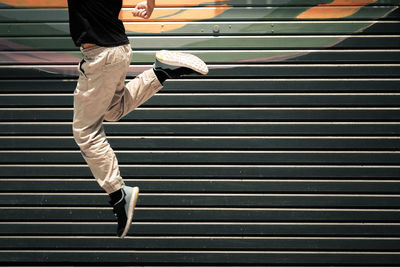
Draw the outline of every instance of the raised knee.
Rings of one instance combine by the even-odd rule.
[[[122,116],[122,113],[112,112],[110,112],[106,114],[104,118],[107,121],[112,122],[116,122],[120,120]]]

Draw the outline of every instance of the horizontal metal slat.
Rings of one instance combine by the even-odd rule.
[[[153,13],[152,18],[148,21],[155,21],[166,22],[170,21],[189,22],[195,20],[192,15],[197,14],[198,20],[213,21],[248,21],[289,20],[297,20],[297,17],[310,8],[306,7],[287,7],[283,6],[277,7],[265,7],[265,3],[263,7],[233,7],[225,6],[209,7],[161,8],[156,8]],[[59,9],[51,8],[39,9],[3,9],[0,22],[6,23],[15,22],[68,22],[68,14],[65,8]],[[397,6],[384,5],[386,6],[350,6],[351,10],[339,18],[343,20],[364,20],[379,19],[383,18],[388,19],[396,19],[395,11]],[[130,8],[123,8],[120,14],[120,16],[124,22],[133,21],[139,22],[143,19],[133,17]],[[332,13],[336,11],[335,6],[322,6],[320,13],[313,16],[310,19],[320,18],[324,12],[328,12]],[[333,13],[332,19],[338,19]]]
[[[215,208],[219,207],[264,208],[360,208],[377,209],[400,208],[400,195],[388,195],[334,194],[242,194],[178,193],[141,193],[137,203],[138,207],[211,207]],[[108,206],[107,198],[104,194],[82,193],[0,193],[0,206],[25,207],[99,207]]]
[[[181,24],[174,22],[125,22],[126,32],[128,36],[159,35],[163,36],[168,35],[214,35],[218,36],[225,35],[253,35],[258,34],[262,35],[293,34],[297,35],[312,34],[358,34],[362,32],[370,34],[398,34],[399,21],[382,21],[370,20],[362,21],[358,20],[354,21],[302,21],[251,21],[247,22],[239,21],[216,21],[212,22],[194,21],[189,23]],[[53,22],[47,23],[41,22],[13,23],[0,23],[0,35],[4,37],[32,36],[37,37],[42,37],[46,36],[53,37],[70,36],[69,24],[65,22]]]
[[[342,50],[337,49],[333,50],[225,50],[221,51],[217,50],[211,51],[186,51],[199,57],[209,64],[234,64],[247,63],[258,64],[279,62],[280,63],[370,63],[395,63],[400,62],[400,50],[396,49],[350,50]],[[12,65],[16,64],[20,65],[33,64],[37,65],[50,64],[60,65],[65,64],[77,64],[81,59],[81,53],[76,51],[61,51],[57,52],[47,51],[20,51],[16,52],[0,52],[0,65]],[[154,62],[155,51],[136,51],[135,49],[131,64],[150,64]]]
[[[265,193],[298,193],[355,194],[398,194],[400,191],[400,180],[367,180],[363,179],[359,180],[352,180],[348,179],[340,180],[296,179],[249,179],[245,178],[241,179],[145,179],[132,178],[134,179],[124,179],[128,185],[134,185],[139,186],[140,192],[145,193],[206,193]],[[34,192],[39,193],[43,192],[62,193],[103,193],[103,191],[92,178],[81,179],[77,178],[71,179],[64,178],[56,179],[30,178],[28,177],[24,179],[18,178],[6,178],[0,179],[0,192],[9,193],[30,193]]]
[[[18,263],[49,263],[49,264],[70,262],[73,263],[84,263],[88,264],[100,261],[106,264],[124,263],[125,264],[141,264],[145,263],[152,264],[175,264],[178,262],[186,262],[189,260],[198,264],[243,264],[247,265],[252,264],[259,266],[259,264],[326,264],[326,262],[334,264],[345,264],[349,265],[358,264],[366,264],[394,266],[400,261],[400,253],[396,252],[345,252],[341,251],[329,252],[303,251],[237,251],[229,253],[223,250],[219,251],[171,251],[167,250],[155,251],[150,250],[146,251],[136,250],[109,250],[105,251],[87,250],[63,250],[59,251],[51,250],[5,250],[0,252],[0,255],[4,261],[13,263],[18,259]]]
[[[228,251],[237,250],[252,250],[256,251],[275,250],[290,250],[297,251],[301,250],[326,251],[371,251],[371,247],[376,251],[399,251],[400,247],[400,238],[373,238],[365,237],[348,239],[350,238],[302,237],[293,238],[289,237],[216,237],[212,236],[196,237],[176,237],[164,236],[154,237],[136,236],[125,239],[122,241],[115,238],[103,237],[72,237],[46,236],[40,237],[18,236],[0,236],[0,249],[56,249],[60,250],[65,249],[71,249],[75,250],[84,249],[90,250],[103,249],[106,242],[108,250],[123,250],[127,248],[141,250],[164,249],[164,248],[189,251],[192,250],[200,250],[206,247],[209,250],[224,250]]]
[[[188,150],[192,149],[207,150],[250,150],[302,150],[306,151],[313,150],[357,150],[361,151],[370,150],[376,150],[395,151],[400,149],[400,137],[379,136],[375,137],[359,136],[354,137],[334,136],[319,137],[317,136],[214,136],[126,136],[122,137],[110,136],[107,138],[113,149],[128,150],[156,148],[160,150],[171,149],[175,149]],[[15,150],[33,149],[42,150],[73,150],[78,149],[72,135],[68,136],[17,136],[0,136],[0,146],[2,149]]]
[[[311,49],[331,47],[345,49],[398,49],[400,45],[399,35],[382,35],[378,36],[374,35],[308,35],[294,36],[283,35],[279,36],[246,36],[246,38],[239,36],[153,36],[129,37],[132,47],[141,50],[180,49],[192,49],[211,50],[218,49],[223,50],[227,47],[232,49]],[[43,51],[54,51],[77,50],[70,37],[38,37],[34,38],[28,37],[8,37],[7,42],[3,42],[0,46],[0,51],[30,51],[34,50]]]
[[[208,235],[219,236],[302,236],[310,236],[359,237],[399,237],[400,233],[400,223],[308,223],[307,222],[297,223],[280,222],[276,223],[260,222],[256,223],[240,222],[194,222],[190,223],[178,222],[138,222],[134,221],[132,232],[136,235],[147,235],[190,236]],[[115,236],[115,222],[19,222],[0,222],[0,233],[2,236],[7,235],[59,235],[100,236]]]
[[[204,107],[212,109],[212,107],[233,107],[237,108],[244,107],[248,108],[255,107],[262,107],[266,108],[277,107],[359,107],[374,107],[378,109],[380,107],[400,107],[400,93],[394,93],[328,93],[257,93],[247,94],[243,93],[239,94],[231,93],[198,93],[176,94],[170,94],[157,94],[142,105],[142,107]],[[45,108],[58,107],[66,107],[71,108],[73,105],[73,94],[0,94],[0,108],[36,108],[41,107]],[[151,112],[151,110],[142,109],[141,112]],[[190,110],[185,111],[190,112]]]
[[[400,220],[400,213],[398,209],[314,209],[254,208],[172,208],[160,207],[156,208],[144,207],[137,207],[135,210],[135,222],[151,221],[156,222],[231,222],[327,222],[356,222],[360,223],[375,222],[398,223]],[[55,222],[59,221],[64,222],[116,222],[111,208],[98,207],[94,208],[52,207],[0,207],[0,221],[5,222],[17,221],[22,222],[38,222],[42,221],[51,222]]]
[[[105,128],[108,136],[124,135],[128,136],[147,135],[166,135],[171,136],[194,135],[199,136],[214,135],[223,136],[264,136],[267,134],[271,136],[297,136],[301,135],[326,136],[332,136],[336,135],[345,136],[398,136],[400,132],[400,123],[394,122],[313,122],[306,123],[302,122],[295,123],[291,122],[184,122],[169,122],[165,123],[161,122],[120,122],[118,123],[104,123]],[[34,123],[36,122],[24,123],[20,122],[14,123],[10,123],[0,122],[0,135],[38,135],[47,136],[68,135],[72,136],[72,122]]]
[[[332,179],[397,179],[400,174],[400,166],[396,165],[292,165],[288,164],[284,165],[213,165],[210,164],[206,165],[195,164],[191,165],[172,165],[158,164],[130,165],[120,164],[121,174],[126,178],[222,178],[248,178],[299,179],[303,178]],[[46,165],[9,164],[1,166],[2,171],[0,175],[1,178],[21,178],[25,177],[34,178],[72,178],[93,177],[90,171],[86,164],[79,165],[61,164]]]
[[[337,122],[342,121],[397,121],[400,117],[400,108],[275,108],[177,108],[139,108],[121,119],[122,122],[167,121],[175,122],[178,121],[233,121],[237,122],[242,121],[271,121],[289,121],[293,122],[298,121],[333,121]],[[13,108],[9,109],[5,108],[0,108],[0,121],[5,122],[70,122],[73,117],[73,110],[70,108]]]
[[[263,93],[304,92],[308,93],[317,92],[345,92],[349,93],[360,92],[368,93],[400,92],[400,79],[396,78],[315,78],[311,79],[297,78],[286,78],[276,79],[272,78],[266,79],[221,79],[214,78],[210,79],[203,79],[200,83],[198,79],[168,80],[160,93],[185,93],[189,92],[198,93]],[[22,80],[18,78],[14,80],[8,80],[4,79],[0,80],[1,92],[10,94],[15,93],[73,93],[77,83],[76,79],[38,79]]]
[[[356,165],[360,164],[371,165],[394,165],[400,162],[400,152],[384,151],[311,151],[307,152],[303,151],[209,151],[202,150],[194,151],[160,151],[153,147],[148,150],[138,151],[115,151],[120,164],[200,164],[225,164],[229,165],[246,164],[252,165],[273,164],[312,164],[316,165],[320,164],[331,165]],[[80,151],[35,151],[30,150],[24,151],[6,151],[0,150],[0,164],[62,164],[66,163],[71,164],[85,164]]]
[[[400,64],[235,64],[225,64],[215,65],[211,64],[209,67],[210,71],[207,76],[191,75],[184,76],[183,78],[198,78],[199,80],[207,78],[281,78],[336,78],[340,77],[345,78],[368,78],[372,79],[381,78],[398,78],[400,71]],[[6,66],[0,66],[0,79],[58,79],[62,78],[66,79],[77,78],[78,74],[77,65],[8,65]],[[137,65],[131,66],[127,74],[128,79],[133,78],[144,71],[149,69],[153,66],[147,65]]]

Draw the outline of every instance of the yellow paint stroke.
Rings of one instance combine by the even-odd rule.
[[[188,22],[209,19],[213,18],[223,13],[232,7],[205,7],[203,8],[188,9],[182,8],[175,8],[159,9],[155,9],[152,15],[151,19],[145,20],[138,17],[134,17],[131,10],[122,10],[120,14],[120,19],[125,22],[130,21],[140,22],[149,21]]]
[[[203,0],[156,0],[156,6],[161,7],[191,7],[205,5],[209,6],[213,5],[217,5],[219,3],[223,4],[224,3],[228,2],[228,0],[211,0],[207,1]],[[123,0],[124,6],[125,7],[134,7],[140,2],[144,0],[142,0]]]
[[[296,17],[299,19],[333,19],[347,17],[352,15],[359,11],[363,7],[369,4],[376,2],[378,0],[334,0],[333,2],[326,4],[320,4],[317,6],[309,9]]]
[[[134,17],[131,10],[122,10],[120,14],[120,19],[126,22],[143,22],[147,21],[156,22],[188,22],[204,20],[210,19],[215,17],[223,13],[232,8],[228,6],[223,6],[219,7],[208,7],[191,9],[179,8],[157,9],[154,10],[151,20],[145,20],[141,18]],[[125,24],[126,30],[135,32],[152,33],[159,33],[176,30],[185,26],[185,23],[181,23],[177,24],[147,24],[142,25],[134,24]]]

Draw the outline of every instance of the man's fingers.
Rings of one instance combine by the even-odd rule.
[[[132,13],[134,16],[139,17],[146,19],[150,19],[152,12],[153,14],[154,6],[148,6],[148,2],[146,1],[141,1],[143,2],[139,2],[133,10]]]
[[[147,13],[146,9],[134,9],[132,12],[134,16],[139,17],[145,18],[147,14]]]
[[[150,18],[150,14],[148,14],[147,10],[145,14],[144,15],[145,20],[146,19]]]

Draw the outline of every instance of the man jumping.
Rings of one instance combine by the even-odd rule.
[[[122,0],[68,0],[69,19],[71,36],[76,46],[80,47],[83,57],[78,66],[79,77],[74,94],[74,107],[73,130],[74,138],[79,147],[84,158],[90,168],[93,175],[99,184],[110,196],[110,202],[118,222],[117,235],[122,238],[126,236],[131,224],[134,210],[139,194],[139,188],[126,186],[120,174],[117,157],[107,141],[103,126],[103,121],[118,121],[150,98],[161,89],[165,80],[171,78],[176,79],[185,74],[208,74],[208,69],[205,63],[194,55],[164,50],[157,52],[154,67],[145,71],[129,82],[125,84],[126,75],[131,62],[132,50],[122,22],[118,17],[122,7]],[[149,19],[155,7],[155,0],[147,0],[137,4],[132,12],[134,16]]]

